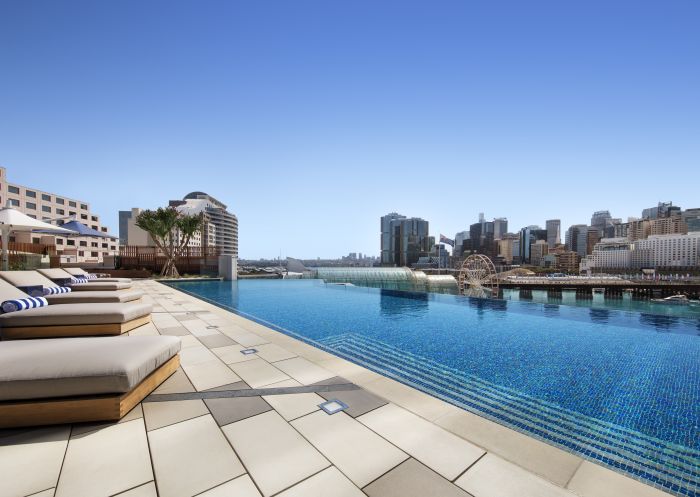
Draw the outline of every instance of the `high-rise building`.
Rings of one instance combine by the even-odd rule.
[[[592,215],[591,222],[590,226],[595,229],[599,231],[601,236],[604,236],[605,231],[607,227],[611,224],[612,218],[609,211],[606,210],[602,211],[597,211]]]
[[[577,225],[573,225],[566,231],[565,241],[567,250],[572,251],[577,253],[579,257],[585,257],[587,254],[588,226],[584,224]]]
[[[561,243],[561,221],[558,219],[546,220],[547,240],[547,244],[550,249]]]
[[[495,218],[493,222],[494,226],[494,240],[500,240],[505,236],[508,231],[508,222],[507,218]]]
[[[540,266],[544,257],[548,254],[548,242],[545,240],[538,240],[530,246],[530,263],[535,266]]]
[[[238,258],[238,221],[236,216],[228,211],[226,205],[213,197],[203,192],[191,192],[181,200],[171,200],[168,204],[186,215],[195,215],[204,214],[204,226],[199,235],[201,239],[201,247],[218,247],[220,255],[230,255]]]
[[[688,233],[700,231],[700,208],[693,208],[691,209],[686,209],[681,215],[685,223]]]
[[[520,262],[525,264],[530,263],[531,255],[531,246],[539,240],[544,240],[546,243],[547,237],[547,230],[535,225],[531,225],[520,230]]]
[[[655,207],[643,209],[642,214],[642,218],[651,220],[656,219],[666,218],[671,216],[675,214],[680,214],[681,210],[679,206],[673,206],[672,202],[659,202],[657,206]]]
[[[420,218],[408,218],[396,213],[391,213],[381,218],[381,264],[385,266],[391,266],[408,267],[412,264],[416,263],[421,256],[427,256],[434,243],[434,237],[429,237],[429,222]]]
[[[468,241],[470,237],[470,231],[463,231],[455,234],[455,239],[454,256],[461,256],[465,248],[465,241]]]
[[[57,236],[26,232],[16,232],[11,235],[11,242],[55,244],[57,253],[63,263],[103,263],[106,257],[112,257],[118,253],[118,240],[108,235],[108,228],[101,225],[99,216],[92,212],[87,202],[69,198],[64,196],[8,182],[5,168],[0,167],[0,205],[5,206],[8,202],[12,207],[33,218],[46,221],[60,226],[72,220],[76,220],[89,228],[104,234],[106,237],[88,236]]]

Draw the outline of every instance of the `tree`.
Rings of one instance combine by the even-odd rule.
[[[204,222],[203,214],[193,215],[186,215],[171,207],[154,210],[146,210],[139,214],[135,221],[136,226],[148,232],[158,248],[166,255],[166,261],[159,275],[167,277],[180,277],[176,266],[176,262],[183,250],[188,244],[192,236],[202,229]]]

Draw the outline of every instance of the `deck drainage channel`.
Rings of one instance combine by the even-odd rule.
[[[247,389],[179,393],[163,394],[152,394],[145,398],[142,402],[155,402],[176,401],[206,399],[246,397],[309,393],[319,393],[358,390],[361,388],[353,383],[345,383],[343,384],[321,385],[313,385],[290,387]]]

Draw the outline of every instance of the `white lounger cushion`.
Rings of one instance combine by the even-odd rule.
[[[126,278],[109,278],[101,279],[99,278],[94,280],[90,280],[80,285],[98,285],[113,284],[126,285],[118,288],[100,288],[103,289],[110,289],[131,288],[131,280]],[[56,280],[69,279],[76,276],[61,268],[52,268],[50,269],[38,269],[37,271],[46,277],[52,280]],[[73,285],[74,287],[79,285]]]
[[[89,303],[59,304],[0,315],[0,336],[3,328],[12,327],[47,326],[102,324],[121,324],[150,314],[152,310],[151,304],[127,302],[129,303]]]
[[[25,341],[0,342],[0,401],[49,398],[107,394],[119,394],[128,392],[155,370],[177,354],[181,346],[179,338],[170,336],[140,336],[136,337],[101,337],[48,339]]]
[[[105,281],[120,282],[131,283],[131,279],[127,278],[114,278],[110,277],[102,278],[95,276],[94,279],[90,279],[90,282],[95,281]],[[84,276],[89,277],[89,273],[79,268],[60,268],[63,270],[74,276]]]
[[[138,290],[125,290],[121,291],[81,291],[61,294],[47,295],[45,297],[49,304],[64,304],[87,303],[122,303],[135,301],[139,299],[143,296],[143,292]]]

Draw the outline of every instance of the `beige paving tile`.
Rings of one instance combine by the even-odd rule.
[[[218,329],[223,333],[231,338],[241,345],[245,347],[252,347],[264,344],[269,342],[267,340],[253,333],[249,332],[232,332],[225,328]]]
[[[256,348],[258,350],[257,355],[261,358],[269,362],[273,362],[293,358],[297,356],[297,354],[290,352],[283,348],[278,345],[271,343],[257,345]]]
[[[70,426],[33,429],[26,431],[19,431],[15,434],[0,438],[0,495],[23,496],[39,492],[55,486],[58,480],[60,471],[70,432]]]
[[[154,482],[149,482],[149,483],[119,494],[114,497],[157,497],[156,487]]]
[[[295,380],[294,380],[290,378],[286,380],[263,386],[265,387],[263,388],[284,388],[297,386],[301,386],[301,384]]]
[[[361,416],[357,419],[372,430],[377,433],[450,481],[456,478],[484,454],[484,450],[404,409],[392,404],[388,404]]]
[[[334,357],[329,359],[325,359],[316,363],[320,366],[356,384],[362,384],[381,378],[378,374],[363,367],[341,358],[337,357]]]
[[[254,484],[250,477],[246,474],[203,493],[197,497],[261,497],[261,495]]]
[[[186,348],[181,351],[181,365],[189,379],[197,390],[204,390],[229,383],[233,383],[241,379],[215,355],[208,349],[200,344],[199,346]]]
[[[358,383],[368,390],[422,417],[431,421],[449,412],[451,407],[450,405],[440,400],[394,380],[384,377],[380,377],[366,383]]]
[[[492,454],[487,454],[454,483],[476,497],[575,497],[572,493],[545,480],[523,469]]]
[[[261,359],[231,364],[229,367],[252,388],[257,388],[287,380],[289,376],[278,369],[274,366]]]
[[[187,377],[182,368],[180,368],[157,388],[154,390],[153,394],[182,393],[194,392],[196,390]]]
[[[279,415],[274,410],[222,427],[223,431],[237,451],[253,479],[266,497],[281,491],[329,466],[329,462]]]
[[[581,463],[581,458],[523,434],[451,405],[449,414],[434,420],[436,424],[485,449],[489,452],[497,455],[541,476],[550,481],[560,486],[565,486]]]
[[[335,374],[301,357],[298,357],[276,362],[273,364],[281,370],[294,379],[305,385],[309,385],[335,376]]]
[[[166,497],[191,496],[225,482],[243,474],[245,470],[211,416],[206,415],[148,432],[159,496]]]
[[[242,420],[271,410],[271,406],[261,397],[257,396],[245,397],[221,398],[207,399],[204,401],[218,425],[222,426]]]
[[[153,480],[148,444],[144,424],[140,418],[126,423],[115,425],[85,434],[72,437],[69,442],[56,492],[56,497],[95,496],[106,496],[125,491]]]
[[[416,460],[411,458],[362,489],[370,497],[470,497],[465,491],[450,482]]]
[[[588,461],[583,461],[581,465],[569,483],[567,488],[582,497],[616,497],[623,496],[646,497],[669,497],[669,494],[623,475]]]
[[[346,477],[336,468],[332,466],[286,490],[278,495],[280,497],[327,497],[331,495],[334,497],[365,497],[365,494],[359,489]]]
[[[341,412],[333,415],[329,415],[322,411],[308,415],[291,422],[294,427],[348,477],[359,487],[363,487],[409,457],[406,454],[354,419]]]
[[[189,419],[190,419],[210,413],[202,400],[185,400],[183,401],[149,402],[142,403],[147,431],[153,430]]]
[[[290,394],[262,396],[274,409],[288,421],[310,413],[319,409],[318,405],[322,403],[326,400],[314,393],[304,393],[300,394]]]
[[[116,422],[101,422],[79,423],[73,425],[71,433],[72,437],[107,427],[116,424],[125,423],[137,419],[143,418],[143,413],[141,404],[138,404],[120,420]]]
[[[211,351],[219,357],[225,364],[231,364],[259,359],[259,357],[255,354],[246,355],[239,352],[247,348],[237,344],[231,345],[222,347],[212,348]]]
[[[127,334],[130,336],[142,336],[155,335],[159,335],[158,329],[156,327],[153,323],[148,323],[132,330]]]
[[[55,492],[55,488],[51,488],[31,495],[27,497],[53,497]],[[2,489],[0,486],[0,490]]]

